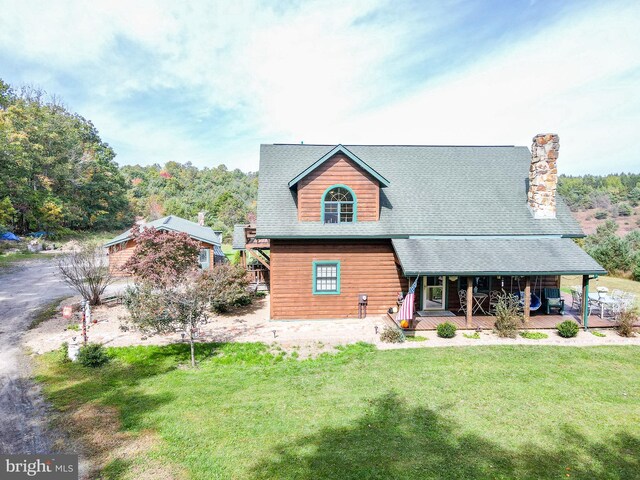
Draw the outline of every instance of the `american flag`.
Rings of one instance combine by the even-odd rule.
[[[402,304],[397,314],[396,321],[406,320],[412,320],[414,313],[414,304],[415,292],[417,284],[419,277],[416,277],[407,294],[404,299]]]

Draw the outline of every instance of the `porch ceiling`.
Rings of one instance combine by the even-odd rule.
[[[405,275],[456,275],[460,276],[495,275],[519,275],[604,274],[608,273],[600,265],[569,238],[528,238],[480,239],[460,238],[440,239],[393,239],[392,243],[403,269]]]

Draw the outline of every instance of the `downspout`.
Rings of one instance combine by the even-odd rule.
[[[584,298],[583,299],[584,303],[583,314],[583,322],[584,330],[587,331],[588,329],[589,304],[589,281],[592,279],[597,279],[599,275],[595,274],[592,278],[588,275],[583,276],[583,294]]]

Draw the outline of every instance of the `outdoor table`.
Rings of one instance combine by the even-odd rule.
[[[479,310],[485,315],[487,314],[482,305],[483,301],[489,296],[485,293],[473,293],[473,298],[475,305],[472,311],[474,313],[475,313]]]
[[[594,302],[598,304],[600,309],[600,316],[602,320],[604,317],[604,310],[605,306],[612,307],[615,305],[615,301],[612,297],[600,293],[596,294],[589,294],[589,299]]]

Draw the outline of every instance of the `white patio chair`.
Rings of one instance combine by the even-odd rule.
[[[582,294],[579,288],[580,287],[575,286],[571,288],[572,300],[571,309],[574,310],[580,311],[582,307]]]
[[[458,292],[459,295],[460,307],[458,310],[458,314],[460,312],[466,313],[467,299],[467,294],[466,290],[462,289],[461,288]]]

